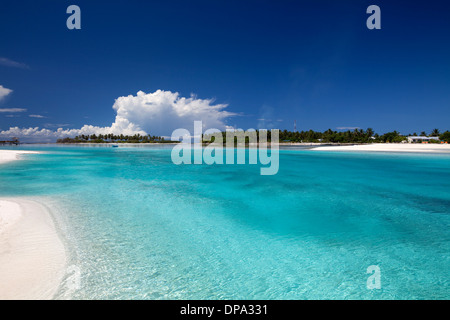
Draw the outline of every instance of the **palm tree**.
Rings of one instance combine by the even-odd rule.
[[[366,142],[370,142],[372,141],[371,137],[372,138],[374,134],[374,130],[372,128],[368,128],[366,131],[366,136],[365,138]]]
[[[433,130],[430,135],[434,137],[436,137],[440,136],[440,132],[439,129],[433,129]]]

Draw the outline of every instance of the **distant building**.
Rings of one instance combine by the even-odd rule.
[[[20,143],[18,138],[12,138],[12,140],[8,141],[0,141],[0,145],[19,145]]]
[[[419,136],[409,136],[408,138],[407,136],[408,142],[409,143],[419,143],[428,142],[432,140],[438,141],[440,140],[439,137],[435,137]]]

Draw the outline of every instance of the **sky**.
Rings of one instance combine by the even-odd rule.
[[[0,13],[0,138],[19,137],[25,141],[48,142],[62,137],[96,133],[137,133],[168,136],[177,128],[192,130],[194,120],[202,120],[205,128],[280,129],[293,131],[295,119],[299,130],[347,130],[372,128],[379,133],[397,130],[404,134],[429,132],[433,129],[450,130],[450,7],[449,1],[352,0],[266,1],[235,0],[185,1],[115,1],[47,0],[39,1],[1,0]],[[381,29],[369,30],[365,24],[369,16],[366,12],[369,5],[378,5],[381,10]],[[66,13],[68,5],[77,5],[81,10],[81,30],[68,30],[66,23],[71,14]]]

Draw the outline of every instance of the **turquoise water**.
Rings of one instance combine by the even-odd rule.
[[[280,150],[280,170],[276,176],[260,176],[260,165],[173,165],[170,156],[171,148],[148,147],[144,148],[66,147],[35,146],[26,149],[44,151],[44,154],[22,156],[25,160],[0,166],[0,196],[24,196],[43,200],[54,212],[56,221],[68,248],[69,264],[81,269],[81,287],[74,292],[61,285],[57,298],[96,299],[450,299],[450,233],[450,155],[317,152],[309,150]],[[368,290],[366,268],[375,264],[381,269],[381,289]]]

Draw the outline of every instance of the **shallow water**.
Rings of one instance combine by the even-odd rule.
[[[97,299],[450,299],[450,234],[450,155],[324,152],[305,150],[280,150],[280,170],[276,176],[260,176],[260,165],[173,165],[170,158],[171,146],[159,147],[128,148],[47,146],[20,147],[22,149],[46,151],[42,154],[20,156],[25,160],[1,165],[0,170],[0,196],[24,196],[41,198],[52,209],[69,251],[71,265],[81,272],[80,286],[73,290],[62,285],[57,298]],[[381,289],[368,290],[366,268],[375,264],[381,269]]]

